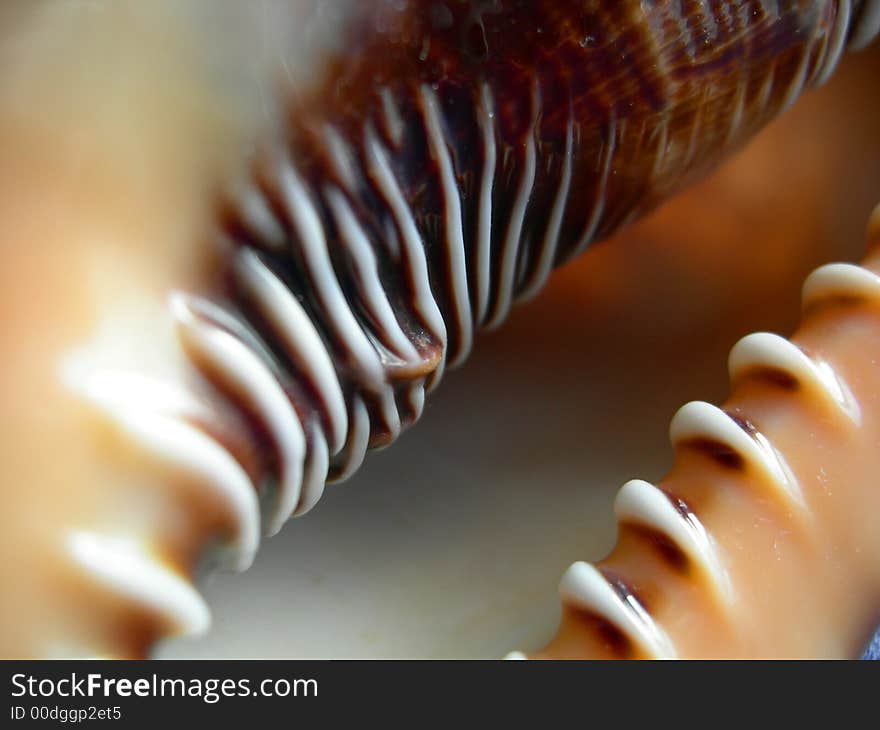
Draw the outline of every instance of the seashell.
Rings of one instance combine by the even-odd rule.
[[[672,419],[669,436],[677,457],[667,477],[656,485],[640,480],[629,481],[620,490],[614,505],[619,537],[615,549],[595,566],[579,561],[562,578],[563,621],[557,637],[535,657],[857,657],[874,630],[880,547],[874,522],[877,422],[871,403],[878,386],[874,355],[880,298],[880,207],[876,208],[869,231],[870,252],[862,266],[844,263],[821,266],[803,284],[803,323],[790,340],[768,333],[751,334],[739,341],[730,353],[731,396],[722,407],[694,401],[681,408]]]
[[[134,264],[107,253],[105,322],[78,334],[59,364],[63,381],[113,443],[119,461],[98,479],[127,485],[116,503],[88,492],[77,517],[59,516],[43,560],[78,568],[93,617],[71,609],[69,623],[89,626],[76,637],[10,637],[10,654],[141,654],[164,632],[204,630],[209,616],[190,580],[204,559],[238,571],[250,565],[262,534],[274,534],[290,516],[304,514],[320,499],[326,480],[344,480],[358,468],[367,449],[389,445],[422,413],[426,391],[437,384],[446,366],[459,364],[470,351],[474,330],[499,325],[514,303],[536,293],[552,269],[645,212],[713,166],[834,69],[847,42],[866,43],[877,33],[877,2],[790,2],[748,13],[737,3],[690,9],[688,18],[666,4],[565,2],[552,7],[500,2],[453,4],[411,2],[352,6],[330,23],[344,40],[311,82],[283,99],[249,171],[218,208],[222,231],[207,249],[165,251],[169,269],[155,271],[141,302],[117,283]],[[119,355],[120,331],[146,328],[156,352]],[[194,230],[167,236],[168,240],[197,238]]]

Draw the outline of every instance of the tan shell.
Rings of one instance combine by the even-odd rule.
[[[857,657],[874,628],[880,577],[880,537],[876,528],[876,511],[880,506],[876,483],[880,423],[872,403],[880,390],[876,345],[880,339],[880,207],[869,230],[872,249],[863,265],[831,264],[814,271],[804,286],[804,321],[790,341],[769,333],[750,334],[736,345],[730,355],[731,396],[720,408],[696,401],[684,406],[675,416],[669,433],[677,456],[669,474],[656,485],[637,480],[624,485],[614,505],[620,532],[616,548],[595,566],[577,562],[562,581],[563,617],[558,636],[535,658]]]

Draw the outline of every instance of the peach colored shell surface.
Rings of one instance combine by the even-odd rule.
[[[652,2],[369,2],[161,3],[48,1],[6,3],[0,13],[0,196],[4,357],[2,443],[4,515],[0,652],[5,656],[143,656],[164,636],[206,631],[210,611],[194,584],[218,567],[240,571],[252,564],[262,539],[318,505],[326,484],[353,476],[368,449],[386,447],[423,414],[426,393],[469,354],[476,331],[501,324],[515,302],[535,297],[554,268],[647,212],[708,171],[835,70],[847,48],[863,47],[880,31],[880,4],[872,0],[672,3]],[[699,401],[679,410],[670,429],[676,458],[668,479],[628,482],[616,499],[619,545],[596,567],[577,562],[564,576],[562,627],[540,656],[856,656],[867,639],[879,606],[875,420],[878,269],[870,256],[862,268],[842,264],[821,269],[806,281],[804,323],[791,342],[769,334],[748,336],[730,354],[733,393],[722,410]],[[612,397],[625,374],[611,365],[626,333],[655,328],[656,303],[645,298],[628,327],[608,304],[609,330],[587,346],[610,367],[586,408],[604,410],[598,419],[530,416],[522,383],[499,413],[548,431],[549,452],[531,448],[518,476],[525,502],[501,488],[511,450],[483,444],[485,505],[507,516],[497,525],[452,509],[466,458],[448,453],[446,476],[428,499],[434,523],[420,523],[409,543],[381,541],[370,528],[403,513],[362,504],[329,524],[328,539],[353,548],[352,536],[374,535],[332,571],[324,564],[305,583],[281,572],[243,603],[241,622],[274,624],[259,609],[295,585],[299,619],[289,625],[288,655],[369,655],[370,637],[426,630],[390,617],[416,613],[441,630],[429,651],[414,641],[373,640],[373,654],[462,654],[470,635],[495,636],[479,651],[496,655],[521,642],[537,647],[548,632],[532,585],[494,589],[475,613],[444,611],[436,581],[479,596],[451,556],[498,551],[489,562],[502,580],[504,538],[526,524],[556,558],[529,564],[535,576],[578,547],[571,520],[542,518],[536,499],[573,512],[545,483],[570,433],[598,476],[601,434],[582,424],[616,430],[618,467],[632,462],[627,440],[637,435],[625,408],[664,388],[656,373],[640,392]],[[821,228],[808,195],[835,209],[803,179],[791,181],[799,194],[777,244],[698,197],[698,213],[661,221],[657,230],[701,242],[682,250],[680,281],[698,283],[723,257],[725,232],[748,231],[737,274],[779,285],[794,280],[815,252],[799,240]],[[593,290],[651,289],[640,276],[665,245],[646,246],[594,261]],[[552,394],[555,372],[544,353],[553,325],[519,338],[535,368],[534,403]],[[675,317],[653,335],[674,342],[713,301],[682,291]],[[879,159],[869,102],[850,123],[866,170]],[[316,615],[329,633],[359,626],[357,638],[306,648],[295,639]],[[563,337],[569,349],[595,316],[561,300],[550,319],[570,323]],[[880,168],[875,164],[835,208],[861,217]],[[492,409],[470,396],[441,429],[453,431]],[[716,327],[739,328],[758,307],[743,289],[735,317],[715,310]],[[762,189],[775,153],[767,152],[744,187]],[[306,544],[283,562],[316,566],[318,544]],[[384,584],[395,604],[384,618],[369,597]],[[349,609],[321,610],[325,580]],[[804,170],[832,168],[833,154],[798,159]],[[320,509],[285,530],[285,536],[321,524]],[[385,572],[358,571],[375,553]],[[500,345],[494,377],[509,371]],[[812,241],[846,238],[839,226]]]

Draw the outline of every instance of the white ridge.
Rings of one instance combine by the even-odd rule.
[[[861,50],[868,46],[880,33],[880,0],[864,0],[861,11],[855,23],[849,44],[849,49],[856,51]]]
[[[742,377],[751,370],[762,368],[783,372],[794,378],[797,382],[811,387],[823,395],[857,425],[860,421],[860,410],[858,404],[847,387],[838,377],[828,363],[808,357],[799,347],[783,337],[769,333],[753,333],[740,340],[731,351],[729,358],[729,370],[732,381]]]
[[[236,272],[246,292],[252,297],[264,316],[276,325],[279,344],[295,365],[313,385],[321,399],[322,411],[326,413],[329,422],[328,445],[333,454],[337,453],[343,446],[348,426],[344,396],[329,354],[320,336],[302,306],[286,285],[266,266],[256,253],[249,249],[243,249],[237,255]]]
[[[807,279],[803,287],[802,298],[804,309],[825,299],[835,297],[863,298],[880,302],[880,276],[860,266],[846,263],[836,263],[823,266],[815,270]]]
[[[109,536],[91,532],[75,531],[67,536],[68,549],[72,559],[110,589],[142,605],[148,606],[172,623],[179,633],[193,635],[204,633],[210,627],[210,613],[203,599],[189,581],[164,566],[142,546],[129,539]]]
[[[477,117],[483,139],[484,164],[481,173],[481,178],[478,217],[478,239],[476,247],[477,255],[476,267],[477,275],[476,298],[476,321],[481,324],[485,321],[489,305],[492,251],[491,247],[492,235],[492,219],[493,211],[492,196],[496,171],[497,153],[494,124],[494,111],[491,90],[485,82],[481,87],[480,99],[477,109]]]
[[[728,573],[723,565],[713,540],[695,515],[690,514],[686,517],[675,508],[665,494],[652,484],[641,480],[631,480],[622,487],[616,497],[614,507],[616,517],[620,523],[629,522],[653,528],[669,538],[697,565],[708,578],[716,594],[724,605],[733,601],[733,587]]]
[[[572,177],[574,125],[573,120],[569,117],[566,134],[566,144],[563,161],[562,174],[559,187],[552,209],[544,238],[541,247],[540,257],[535,271],[530,281],[524,288],[520,296],[520,301],[527,301],[535,296],[546,283],[556,260],[562,221],[568,202]]]
[[[409,208],[391,169],[382,145],[369,128],[366,133],[365,144],[371,172],[394,217],[400,232],[405,253],[404,262],[414,294],[414,308],[418,312],[431,335],[440,343],[442,354],[441,360],[430,381],[430,387],[436,387],[440,380],[445,366],[446,346],[448,341],[446,325],[432,292],[423,244]]]
[[[460,344],[450,363],[451,367],[459,364],[469,355],[473,341],[473,325],[468,287],[460,196],[451,158],[443,130],[438,101],[434,92],[428,84],[421,87],[422,105],[431,153],[438,167],[443,198],[445,247],[450,270],[454,315],[460,339]]]
[[[175,293],[171,298],[171,308],[181,328],[183,337],[226,378],[233,382],[237,392],[245,396],[272,436],[280,456],[280,460],[276,503],[266,526],[267,535],[275,535],[296,508],[300,499],[305,453],[305,439],[301,424],[286,395],[263,361],[248,347],[235,337],[222,330],[203,322],[193,311],[194,298]],[[213,305],[197,302],[204,307]]]
[[[590,611],[602,617],[620,630],[644,652],[652,658],[663,659],[671,659],[676,657],[676,652],[670,639],[636,600],[625,601],[594,566],[584,562],[576,562],[565,572],[560,585],[560,594],[564,603],[582,610]]]
[[[537,84],[535,82],[532,93],[532,116],[526,142],[525,153],[525,165],[520,184],[508,221],[507,230],[499,254],[501,258],[498,286],[497,300],[494,311],[484,326],[490,330],[500,325],[509,314],[513,300],[524,219],[535,181],[536,161],[536,134],[540,111]]]
[[[352,261],[365,307],[375,319],[383,336],[389,340],[388,344],[401,359],[413,364],[418,362],[419,356],[411,342],[404,334],[391,306],[379,276],[377,258],[367,236],[342,193],[331,186],[325,192],[326,198]]]
[[[673,446],[678,446],[685,442],[697,439],[705,439],[726,445],[765,475],[775,487],[793,503],[801,508],[805,506],[800,487],[782,457],[761,433],[749,435],[726,413],[714,405],[700,401],[693,401],[682,407],[673,417],[670,427],[670,439]]]

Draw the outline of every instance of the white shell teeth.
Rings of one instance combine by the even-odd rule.
[[[315,283],[313,290],[319,300],[329,328],[344,346],[358,367],[366,385],[374,392],[381,393],[385,384],[385,375],[378,354],[366,336],[347,301],[336,276],[330,258],[324,228],[310,196],[303,185],[292,164],[286,161],[278,166],[277,173],[281,192],[301,243],[300,250],[304,266],[309,276]]]
[[[298,506],[301,491],[305,453],[305,437],[302,426],[287,396],[265,364],[252,350],[237,338],[221,329],[203,322],[193,311],[190,298],[180,295],[174,295],[171,305],[179,323],[184,341],[202,358],[211,363],[216,372],[228,382],[234,390],[248,401],[248,406],[262,421],[264,426],[271,435],[279,454],[280,470],[274,504],[271,509],[266,528],[267,535],[275,535]]]
[[[333,455],[342,448],[348,427],[344,396],[328,353],[313,323],[291,292],[251,249],[242,249],[237,256],[236,269],[241,284],[266,318],[274,324],[279,344],[297,367],[312,384],[319,395],[329,422],[328,447]]]
[[[766,333],[755,333],[745,337],[734,346],[729,356],[729,372],[732,380],[737,380],[756,370],[766,370],[780,372],[795,380],[799,384],[809,388],[822,395],[852,421],[857,424],[860,422],[860,409],[845,384],[837,376],[828,363],[811,358],[789,340],[774,334]]]
[[[239,186],[235,199],[243,222],[253,235],[255,239],[260,241],[268,250],[279,251],[284,249],[287,244],[287,236],[281,224],[267,205],[265,197],[255,189],[253,183],[247,183]]]
[[[718,443],[728,448],[753,468],[762,473],[772,486],[789,501],[800,508],[804,508],[804,501],[799,485],[782,457],[759,431],[749,434],[726,413],[714,405],[705,402],[695,401],[684,405],[675,415],[670,426],[670,439],[673,446],[677,447],[693,441],[701,440]]]
[[[363,462],[368,448],[370,429],[369,415],[362,399],[358,396],[354,396],[351,404],[352,412],[349,419],[350,429],[347,442],[341,453],[342,459],[337,466],[338,471],[333,477],[333,481],[340,482],[347,480],[357,471]]]
[[[676,654],[673,644],[663,630],[657,626],[650,615],[632,595],[623,596],[611,586],[602,574],[592,565],[578,561],[568,569],[561,582],[560,593],[564,603],[574,608],[596,614],[609,622],[619,630],[645,654],[652,658],[675,658]]]
[[[517,270],[524,220],[535,182],[537,158],[536,143],[536,132],[540,110],[537,82],[532,87],[532,116],[529,133],[526,141],[524,170],[508,221],[507,227],[500,255],[500,267],[495,306],[491,308],[489,318],[485,323],[485,327],[490,330],[500,325],[509,314],[515,294]]]
[[[804,309],[826,300],[838,298],[855,299],[860,298],[880,302],[880,277],[863,267],[851,264],[837,263],[823,266],[813,272],[805,282],[802,296]]]
[[[72,559],[88,572],[91,577],[104,583],[113,591],[135,602],[149,607],[169,622],[179,634],[197,634],[205,632],[210,625],[210,615],[207,607],[200,595],[187,579],[166,567],[132,540],[112,537],[89,532],[74,532],[68,535],[68,549]]]
[[[876,37],[880,32],[880,0],[864,0],[861,11],[858,16],[852,30],[849,42],[849,49],[854,50],[860,50],[868,46]]]
[[[479,104],[476,110],[483,143],[484,163],[481,170],[476,265],[477,274],[476,291],[476,321],[481,323],[485,321],[488,310],[491,279],[492,197],[497,156],[497,149],[493,120],[494,110],[491,92],[488,84],[484,83],[481,88]]]
[[[139,375],[110,371],[90,373],[84,380],[75,373],[66,373],[69,386],[80,392],[126,434],[129,439],[160,462],[188,475],[203,489],[222,500],[232,515],[236,531],[234,541],[227,552],[232,558],[224,567],[236,571],[244,570],[251,565],[259,545],[259,506],[255,488],[239,463],[214,439],[192,424],[189,419],[210,419],[211,412],[187,392],[172,387],[166,383]]]
[[[834,25],[826,42],[825,51],[818,68],[818,72],[813,83],[817,86],[821,86],[828,80],[840,61],[846,48],[847,39],[850,29],[850,22],[852,11],[852,0],[838,0],[837,9],[834,20]]]
[[[459,333],[460,342],[456,352],[451,355],[450,366],[459,365],[469,355],[473,342],[473,323],[467,281],[461,200],[452,159],[445,139],[437,97],[429,85],[424,85],[421,90],[422,106],[428,134],[428,143],[431,154],[439,169],[445,216],[446,249],[451,275],[451,286],[454,303],[455,328]]]
[[[298,505],[291,515],[295,517],[302,516],[311,510],[318,502],[323,494],[330,465],[330,457],[326,441],[320,428],[316,422],[312,422],[309,427],[310,433],[310,446],[305,463],[300,499]]]
[[[210,491],[214,497],[223,500],[232,513],[237,531],[233,552],[235,560],[225,567],[239,571],[247,569],[252,563],[259,545],[259,504],[256,491],[250,479],[236,460],[212,438],[183,420],[149,413],[132,413],[120,421],[132,439],[147,448],[158,458],[193,476]]]
[[[561,229],[565,211],[569,201],[573,168],[574,122],[569,117],[566,133],[566,145],[560,183],[550,216],[542,246],[539,260],[533,275],[520,294],[520,301],[527,301],[537,295],[546,283],[558,255]]]
[[[365,135],[365,151],[368,161],[368,171],[374,180],[378,191],[388,206],[400,234],[406,271],[413,293],[413,307],[441,347],[443,358],[431,378],[430,386],[435,387],[440,382],[445,365],[448,336],[447,327],[431,288],[424,247],[410,209],[390,165],[386,151],[375,135],[368,129]]]
[[[736,469],[744,467],[754,472],[749,481],[772,487],[794,509],[794,517],[809,520],[811,516],[798,483],[784,458],[757,429],[709,403],[692,401],[680,409],[670,423],[670,437],[673,447],[704,446],[724,448],[719,454]],[[698,517],[685,508],[679,509],[656,485],[634,479],[623,486],[615,499],[615,515],[620,524],[646,527],[669,539],[701,572],[719,607],[727,614],[736,601],[736,591],[724,563],[722,552]],[[740,340],[730,352],[729,370],[732,381],[763,371],[779,373],[817,396],[846,418],[850,427],[860,424],[861,412],[849,388],[828,362],[812,357],[790,341],[770,333],[754,333]],[[673,642],[625,586],[614,586],[596,567],[580,561],[571,566],[562,579],[560,590],[564,603],[589,612],[609,622],[650,656],[675,656]],[[880,276],[867,269],[852,264],[834,264],[820,267],[804,283],[804,308],[828,300],[880,302]],[[880,29],[880,0],[869,11],[878,13],[876,21]]]
[[[608,187],[612,177],[612,170],[618,143],[618,124],[617,117],[613,115],[609,118],[604,137],[608,140],[601,157],[601,168],[598,191],[594,199],[592,208],[584,230],[578,242],[570,253],[566,254],[565,261],[578,257],[594,241],[608,201]]]
[[[325,195],[342,239],[345,243],[362,288],[364,303],[376,321],[381,332],[389,341],[392,348],[401,359],[415,365],[419,359],[419,355],[400,327],[379,276],[376,255],[363,229],[353,212],[345,197],[337,188],[327,188]]]
[[[684,514],[675,508],[667,496],[652,484],[641,480],[631,480],[624,485],[617,494],[614,507],[616,518],[620,524],[630,523],[652,528],[671,540],[705,576],[723,605],[731,603],[733,599],[733,588],[728,574],[723,565],[713,540],[694,513]]]

